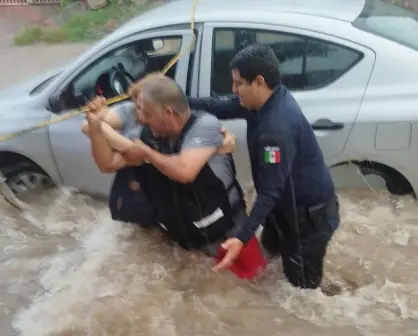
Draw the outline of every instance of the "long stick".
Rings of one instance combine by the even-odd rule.
[[[12,133],[10,133],[4,136],[0,136],[0,142],[32,132],[50,125],[55,124],[82,114],[87,112],[89,109],[85,107],[81,109],[69,112],[63,115],[50,120],[45,121],[41,123],[26,129]],[[107,100],[107,104],[112,104],[128,99],[129,97],[128,95],[119,96],[113,97]]]

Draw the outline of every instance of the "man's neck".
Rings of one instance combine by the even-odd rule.
[[[169,137],[173,140],[177,139],[183,130],[189,120],[191,116],[191,111],[189,110],[179,114],[177,121],[178,121],[176,126],[175,129],[175,135],[174,133],[172,137]]]
[[[260,94],[258,108],[257,107],[257,112],[264,106],[271,97],[273,95],[274,91],[269,89],[264,91]]]

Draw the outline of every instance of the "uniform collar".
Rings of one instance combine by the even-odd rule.
[[[280,100],[283,95],[285,90],[283,89],[282,85],[279,85],[272,93],[272,94],[266,102],[260,109],[257,113],[258,117],[261,118],[261,117],[269,112],[278,100]]]

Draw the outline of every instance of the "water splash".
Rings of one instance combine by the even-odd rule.
[[[258,332],[275,335],[374,335],[387,335],[397,332],[407,336],[418,329],[418,287],[415,283],[418,273],[418,269],[413,263],[418,240],[418,213],[415,203],[407,199],[390,199],[387,194],[374,195],[345,192],[340,194],[343,221],[341,228],[331,243],[326,260],[326,283],[342,288],[340,295],[328,296],[319,291],[295,289],[284,280],[279,260],[271,263],[260,278],[250,283],[238,280],[230,273],[215,274],[211,270],[212,261],[199,253],[188,253],[172,245],[157,233],[110,220],[106,204],[68,190],[61,190],[37,200],[36,211],[24,214],[23,218],[10,211],[4,211],[0,236],[3,248],[0,273],[3,306],[9,308],[8,319],[13,318],[13,326],[23,335],[37,336],[56,335],[220,335],[236,334],[251,335]],[[20,303],[11,310],[12,302]]]

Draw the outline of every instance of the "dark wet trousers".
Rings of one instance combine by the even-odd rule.
[[[133,167],[127,167],[118,171],[113,182],[109,202],[109,208],[111,213],[112,219],[125,222],[137,224],[143,227],[152,227],[156,226],[155,215],[155,209],[145,193],[141,187],[140,180],[138,177],[138,170]]]
[[[302,208],[296,209],[297,216],[295,216],[295,211],[287,213],[276,211],[266,222],[264,226],[261,241],[264,248],[271,254],[275,256],[281,255],[284,273],[289,282],[297,287],[314,289],[320,286],[323,278],[324,259],[329,242],[333,234],[340,224],[338,197],[336,196],[329,201],[310,208]]]
[[[165,230],[159,225],[156,219],[156,210],[146,193],[141,187],[141,179],[146,177],[140,169],[132,167],[126,167],[117,172],[112,187],[109,200],[109,208],[111,213],[112,219],[124,222],[132,223],[140,226],[144,228],[155,228],[166,234]],[[212,257],[217,256],[220,245],[223,241],[233,236],[240,227],[245,221],[247,217],[244,204],[242,207],[237,207],[235,214],[233,216],[234,227],[225,233],[225,235],[214,241],[195,248]],[[191,246],[194,242],[189,242]]]

